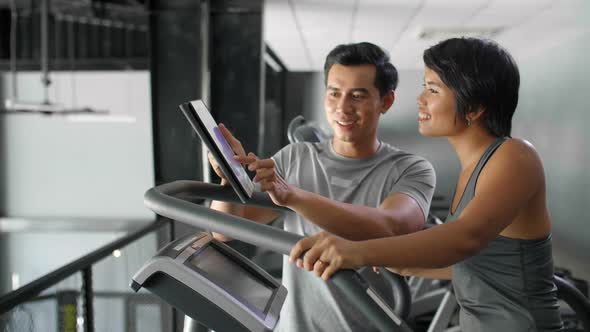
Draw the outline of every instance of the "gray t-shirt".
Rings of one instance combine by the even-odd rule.
[[[313,192],[337,201],[364,206],[377,207],[392,193],[403,193],[413,198],[418,204],[426,217],[435,186],[435,173],[430,163],[421,157],[404,152],[383,142],[375,155],[361,159],[346,158],[333,152],[330,140],[322,143],[296,143],[287,146],[273,156],[278,173],[289,183],[307,191]],[[288,262],[288,257],[283,258],[283,283],[289,291],[287,298],[283,307],[277,331],[289,332],[302,331],[371,331],[371,323],[342,297],[335,289],[314,274],[298,268]],[[294,213],[287,213],[284,220],[285,230],[305,236],[309,236],[322,231],[320,227]]]

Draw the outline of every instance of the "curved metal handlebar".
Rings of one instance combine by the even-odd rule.
[[[149,209],[162,216],[204,229],[210,230],[285,255],[289,255],[291,248],[303,237],[274,227],[258,223],[239,217],[231,215],[189,202],[187,199],[202,198],[231,202],[242,204],[231,187],[193,181],[182,180],[161,185],[150,189],[145,193],[144,202]],[[384,308],[385,304],[372,290],[368,289],[368,284],[359,274],[352,270],[340,270],[333,275],[329,282],[333,283],[337,287],[353,302],[370,297],[374,301],[363,301],[363,305],[358,306],[359,310],[382,331],[411,331],[405,322]],[[248,205],[269,208],[284,211],[290,210],[275,205],[267,194],[255,192]]]
[[[144,204],[150,209],[158,214],[196,227],[213,231],[285,255],[289,255],[291,249],[302,236],[280,230],[274,227],[254,222],[247,219],[217,211],[204,206],[191,203],[186,200],[192,198],[204,198],[241,204],[239,199],[231,187],[200,182],[183,180],[169,183],[149,189],[144,195]],[[256,206],[284,210],[288,210],[274,204],[267,194],[256,192],[248,203]]]

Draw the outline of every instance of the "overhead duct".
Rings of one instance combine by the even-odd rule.
[[[11,0],[11,13],[10,50],[10,61],[12,86],[10,99],[6,99],[4,102],[5,111],[9,112],[30,113],[55,114],[90,113],[98,113],[105,114],[109,111],[102,111],[94,110],[89,107],[75,108],[66,108],[62,105],[52,103],[49,99],[49,86],[51,82],[49,74],[49,63],[48,47],[49,40],[48,33],[49,5],[48,0],[41,0],[41,22],[40,26],[41,36],[41,47],[40,62],[42,75],[41,79],[44,95],[42,103],[35,103],[25,102],[18,100],[17,83],[16,53],[17,45],[17,35],[16,31],[18,16],[15,0]]]
[[[98,110],[85,106],[79,107],[76,102],[75,79],[74,73],[77,68],[88,70],[124,70],[147,67],[148,63],[147,36],[148,12],[143,1],[117,1],[41,0],[32,8],[33,3],[10,0],[10,19],[9,27],[10,31],[6,45],[9,51],[4,54],[9,57],[9,78],[11,82],[6,99],[0,102],[0,111],[9,112],[53,114],[80,114],[86,117],[93,117],[97,114],[105,115],[110,112],[104,110]],[[25,70],[41,71],[42,95],[40,103],[21,100],[22,94],[18,93],[18,72],[17,65]],[[69,106],[57,103],[50,98],[50,63],[53,70],[71,71],[72,100]],[[33,31],[26,29],[19,33],[20,28],[32,26],[25,21],[32,18],[38,20],[40,29]]]

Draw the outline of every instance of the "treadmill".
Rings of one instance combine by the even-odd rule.
[[[163,248],[134,275],[131,286],[136,292],[144,287],[188,316],[216,332],[232,331],[273,331],[279,319],[280,311],[288,291],[263,269],[225,244],[212,238],[211,234],[203,232],[178,239]],[[159,215],[203,229],[219,233],[288,256],[292,248],[303,236],[214,210],[191,202],[200,199],[218,200],[275,209],[281,211],[290,210],[275,205],[267,194],[250,190],[251,185],[241,183],[250,179],[239,173],[245,169],[231,164],[234,156],[227,153],[227,143],[215,130],[216,126],[202,101],[195,101],[181,105],[182,111],[220,165],[232,186],[224,186],[196,181],[176,181],[149,189],[144,196],[145,205]],[[396,299],[394,308],[390,307],[358,272],[351,270],[339,270],[327,281],[340,290],[345,298],[370,320],[379,331],[411,331],[402,318],[409,310],[411,300],[406,291],[408,286],[401,277],[392,281],[397,284],[395,294],[402,298]]]

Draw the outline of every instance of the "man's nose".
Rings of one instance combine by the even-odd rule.
[[[352,108],[348,98],[345,96],[343,96],[338,100],[337,105],[337,111],[346,113],[352,111]]]

